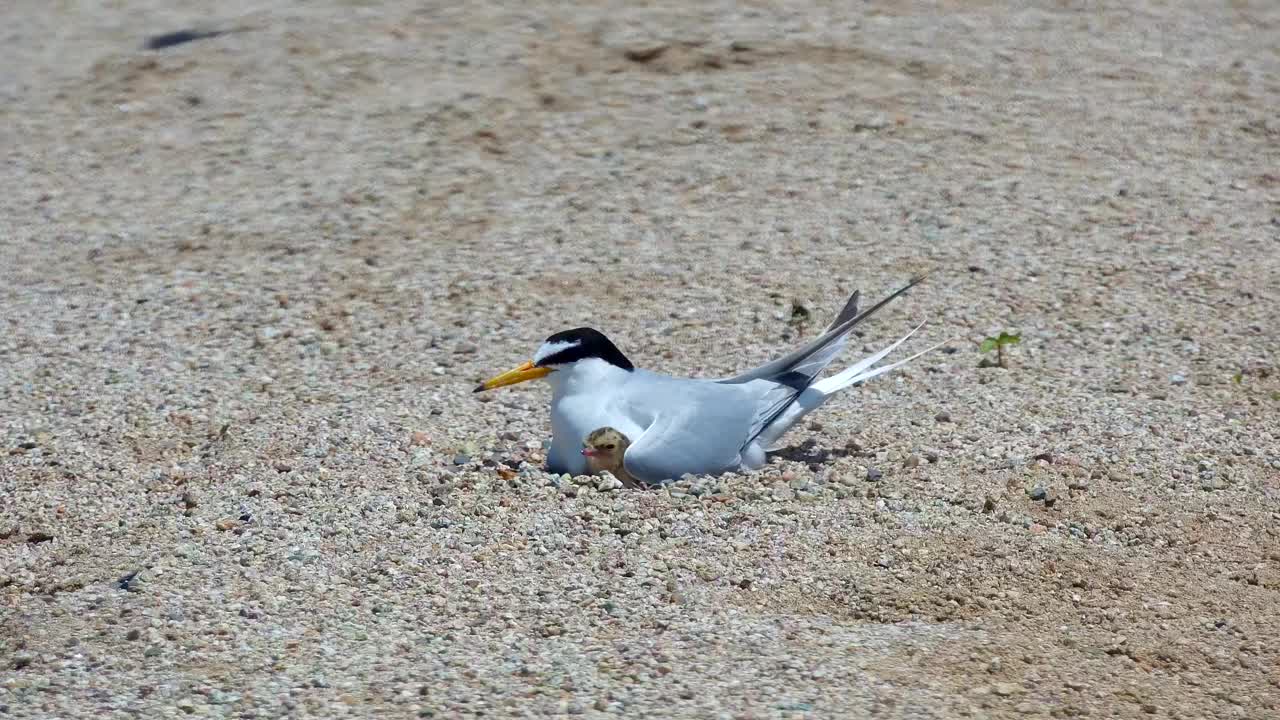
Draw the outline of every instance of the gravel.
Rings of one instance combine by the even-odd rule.
[[[0,552],[0,714],[16,717],[886,717],[1271,717],[1280,715],[1276,468],[1280,466],[1277,124],[1280,8],[1182,2],[1101,6],[626,5],[234,2],[211,7],[139,0],[75,8],[29,3],[8,14],[0,64]],[[932,277],[863,327],[850,350],[876,349],[927,317],[910,350],[953,337],[949,347],[831,401],[760,471],[639,490],[545,473],[547,388],[533,384],[473,396],[475,382],[524,361],[552,331],[589,324],[605,331],[642,367],[719,378],[767,360],[816,333],[855,287],[869,302],[925,269]],[[983,337],[1018,333],[1002,367],[978,368]],[[191,42],[143,44],[182,31]]]

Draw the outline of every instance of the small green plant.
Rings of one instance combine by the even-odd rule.
[[[997,359],[994,364],[1002,368],[1008,368],[1004,347],[1017,344],[1021,342],[1021,336],[1006,332],[1002,332],[997,336],[993,336],[985,338],[980,345],[980,352],[985,353],[995,350],[997,354]],[[992,366],[989,360],[984,360],[983,366]]]

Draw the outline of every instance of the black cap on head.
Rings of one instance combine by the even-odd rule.
[[[549,351],[546,355],[535,359],[534,364],[538,366],[545,366],[565,364],[588,358],[597,358],[628,371],[634,370],[634,366],[626,357],[603,333],[588,327],[581,327],[555,333],[546,339],[544,345]]]

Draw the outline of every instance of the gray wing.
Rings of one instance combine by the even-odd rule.
[[[804,347],[785,357],[757,367],[731,378],[719,380],[723,383],[741,383],[767,377],[778,369],[786,367],[793,363],[801,360]],[[821,352],[807,357],[805,365],[816,365],[815,376],[843,349],[847,333],[838,338]],[[860,292],[855,290],[847,300],[844,306],[835,319],[824,331],[824,336],[832,332],[839,326],[857,316]]]
[[[725,383],[748,382],[770,382],[758,404],[748,437],[748,442],[755,439],[764,429],[785,413],[787,409],[830,363],[844,346],[848,335],[854,327],[923,280],[925,276],[917,276],[906,285],[880,301],[864,312],[857,313],[856,293],[847,303],[832,327],[820,337],[783,358],[762,366],[734,379],[719,381]]]
[[[868,309],[833,325],[824,334],[784,357],[753,369],[736,377],[719,381],[723,383],[739,383],[762,379],[793,386],[800,385],[800,378],[809,375],[804,381],[805,387],[834,358],[833,345],[837,351],[842,347],[846,337],[854,328],[886,305],[924,280],[926,276],[921,275],[913,278],[908,284],[892,293]],[[845,310],[856,309],[856,299],[852,298],[846,303]],[[825,359],[824,363],[814,369],[816,359]],[[841,316],[846,313],[842,309]]]
[[[756,410],[760,389],[754,385],[725,385],[709,381],[673,380],[650,393],[649,400],[653,407],[653,420],[642,434],[634,440],[624,455],[624,467],[636,478],[651,484],[678,478],[684,474],[717,474],[739,468],[741,461],[740,452],[747,439]]]

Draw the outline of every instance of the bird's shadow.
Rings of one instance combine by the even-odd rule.
[[[847,448],[839,448],[819,447],[817,441],[809,438],[799,445],[785,447],[770,454],[788,461],[799,462],[811,465],[825,465],[834,459],[846,457],[856,453]]]

